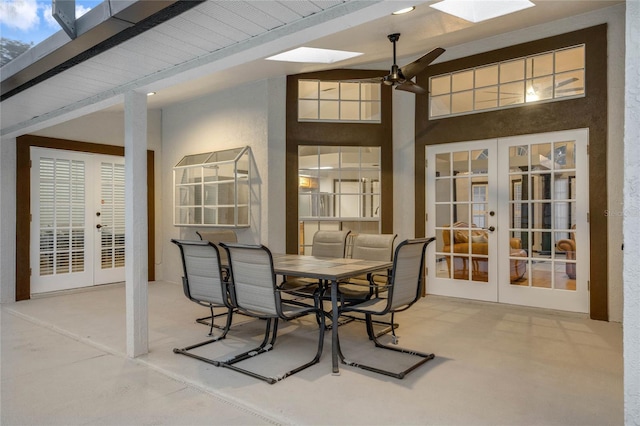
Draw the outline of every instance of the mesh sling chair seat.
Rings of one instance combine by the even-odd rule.
[[[397,234],[358,234],[353,240],[351,252],[351,258],[356,259],[386,261],[393,261],[394,244]],[[341,282],[338,288],[339,294],[344,303],[359,303],[368,299],[382,291],[386,291],[386,287],[389,279],[389,273],[385,274],[370,274],[352,278],[345,282]],[[392,324],[387,321],[381,321],[373,320],[374,323],[385,325],[385,327],[377,333],[378,337],[398,327],[398,324]],[[362,319],[347,315],[348,319]],[[376,288],[369,284],[377,284]]]
[[[228,260],[226,251],[219,246],[219,243],[224,242],[229,242],[233,243],[238,242],[237,235],[235,231],[231,229],[213,229],[215,230],[195,231],[201,240],[210,242],[218,247],[221,268],[223,278],[226,282],[229,276],[228,269]],[[220,328],[220,326],[214,324],[214,319],[220,316],[226,315],[226,312],[214,315],[198,318],[197,317],[196,322],[218,328]]]
[[[314,235],[312,244],[311,255],[315,257],[321,257],[344,258],[347,244],[347,238],[351,231],[349,230],[318,230]],[[296,296],[303,297],[313,297],[323,284],[316,280],[312,280],[301,278],[291,278],[285,280],[280,286]]]
[[[340,304],[338,313],[356,312],[364,314],[368,336],[374,343],[376,347],[395,351],[417,356],[420,360],[403,371],[398,373],[362,364],[346,359],[342,351],[338,339],[338,356],[343,364],[354,366],[370,371],[401,379],[407,374],[428,361],[434,358],[434,354],[429,354],[393,346],[389,346],[381,343],[373,331],[372,316],[391,314],[392,322],[395,313],[406,310],[422,296],[424,263],[425,252],[428,244],[435,240],[434,238],[405,240],[396,247],[391,276],[389,282],[386,286],[386,292],[381,292],[367,300],[357,304]],[[373,287],[378,284],[369,284]]]
[[[209,308],[212,316],[214,307],[222,307],[226,309],[227,319],[221,335],[209,340],[180,349],[176,348],[173,352],[186,354],[189,350],[224,339],[230,329],[233,313],[233,307],[230,300],[226,282],[223,278],[220,263],[220,256],[218,248],[213,244],[207,241],[190,241],[173,239],[170,241],[179,247],[183,266],[183,290],[186,297],[198,304]],[[209,335],[213,336],[213,319],[210,325]]]
[[[355,259],[387,261],[392,261],[394,244],[397,234],[359,234],[353,239],[353,244],[351,258]],[[379,284],[384,291],[388,279],[387,275],[374,274],[369,276],[363,276],[352,278],[345,282],[341,282],[338,288],[341,295],[343,295],[345,300],[363,301],[374,295],[376,289],[370,286],[370,279],[373,278],[375,284]]]
[[[218,361],[206,360],[217,366],[221,366],[265,381],[272,384],[319,362],[322,351],[324,338],[324,316],[319,303],[319,295],[316,294],[313,305],[309,305],[299,302],[293,304],[281,296],[287,291],[276,285],[272,254],[268,248],[262,245],[251,245],[227,243],[220,243],[229,256],[231,277],[229,283],[229,288],[232,301],[239,313],[266,320],[266,326],[264,338],[261,344],[255,348],[234,356],[224,361]],[[287,321],[303,317],[309,314],[315,314],[319,325],[317,350],[313,360],[277,376],[264,376],[240,367],[235,364],[271,350],[276,342],[279,319]]]

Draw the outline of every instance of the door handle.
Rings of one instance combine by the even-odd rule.
[[[494,232],[496,228],[494,226],[490,226],[487,228],[482,228],[482,229],[490,232]]]
[[[96,227],[99,231],[102,227],[102,225],[101,224],[97,224]]]

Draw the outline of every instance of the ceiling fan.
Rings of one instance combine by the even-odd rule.
[[[353,80],[349,80],[352,81],[377,83],[381,83],[388,85],[395,86],[396,90],[401,90],[411,92],[417,94],[426,94],[427,90],[412,82],[411,79],[424,70],[432,62],[443,53],[445,52],[445,49],[437,47],[415,61],[410,63],[405,66],[400,68],[396,63],[396,43],[400,37],[400,33],[395,33],[387,36],[389,40],[393,43],[393,64],[389,74],[382,77]]]

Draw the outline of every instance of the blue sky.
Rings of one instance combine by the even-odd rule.
[[[51,0],[0,0],[0,35],[5,38],[18,40],[28,44],[37,44],[61,29],[59,25],[51,15]],[[76,0],[76,18],[87,12],[98,4],[103,0]]]

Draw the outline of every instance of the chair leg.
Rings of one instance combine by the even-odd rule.
[[[373,322],[370,314],[366,314],[365,318],[367,333],[370,339],[374,341],[375,347],[413,355],[421,358],[419,361],[403,371],[398,373],[362,364],[345,359],[340,346],[339,339],[338,340],[338,354],[340,359],[343,364],[360,368],[366,370],[385,375],[400,379],[403,379],[407,374],[435,357],[436,355],[419,352],[414,350],[401,348],[396,346],[390,346],[380,343],[376,335],[373,330]]]
[[[319,325],[318,344],[316,354],[312,360],[302,365],[277,376],[268,377],[239,367],[235,364],[239,362],[256,356],[269,351],[273,348],[277,336],[278,318],[269,318],[267,321],[265,336],[262,343],[259,347],[235,356],[229,360],[220,362],[216,365],[236,371],[267,382],[267,383],[272,384],[282,380],[319,362],[323,348],[325,326],[324,315],[321,311],[315,314]],[[273,321],[273,330],[271,330],[271,325]]]
[[[228,315],[228,311],[217,314],[214,315],[214,311],[212,306],[210,306],[211,315],[205,317],[197,318],[196,322],[204,325],[208,325],[210,328],[209,335],[212,336],[213,334],[213,328],[224,330],[225,327],[215,324],[214,323],[214,319],[225,315]]]
[[[227,319],[226,324],[221,335],[205,341],[198,343],[182,348],[174,348],[173,351],[174,353],[181,354],[197,359],[216,365],[218,362],[189,352],[190,350],[210,344],[225,339],[227,334],[229,331],[232,321],[233,313],[233,309],[228,309],[227,315]],[[209,335],[212,335],[212,331],[211,329]]]

